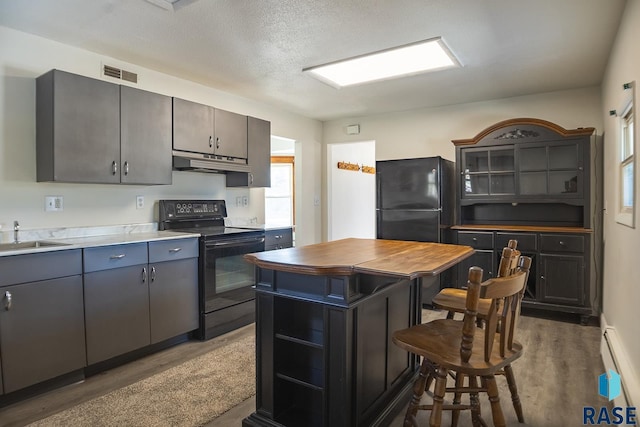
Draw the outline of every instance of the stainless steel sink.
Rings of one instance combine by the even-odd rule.
[[[46,241],[25,241],[27,242],[11,243],[6,243],[0,244],[0,251],[10,251],[41,248],[50,247],[62,246],[66,246],[69,244],[56,242]]]

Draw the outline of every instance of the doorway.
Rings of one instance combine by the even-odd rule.
[[[351,237],[362,238],[375,238],[376,232],[376,222],[375,207],[376,203],[375,186],[375,141],[364,141],[364,142],[328,144],[327,148],[328,205],[328,241]],[[341,167],[337,167],[340,161]]]

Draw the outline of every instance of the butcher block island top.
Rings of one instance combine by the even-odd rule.
[[[311,275],[351,275],[361,273],[402,278],[411,280],[419,277],[436,275],[456,264],[474,253],[474,249],[469,246],[421,242],[372,239],[349,238],[305,246],[245,255],[245,260],[262,268]]]

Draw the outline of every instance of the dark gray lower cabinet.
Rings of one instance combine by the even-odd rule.
[[[85,249],[85,303],[87,339],[87,357],[89,365],[195,330],[198,326],[198,238],[172,240],[99,247]]]
[[[189,258],[178,260],[150,264],[151,280],[149,288],[151,343],[156,343],[196,329],[199,325],[198,312],[198,258]]]
[[[85,274],[85,301],[87,345],[87,359],[89,365],[132,351],[150,344],[149,329],[149,290],[146,278],[147,274],[147,263],[127,267],[117,268]]]
[[[81,272],[81,250],[69,250],[45,253],[0,257],[0,293],[2,304],[0,311],[0,353],[4,393],[9,393],[83,368],[86,363],[82,279]],[[5,286],[10,279],[15,285]]]
[[[278,249],[288,248],[293,246],[293,233],[291,227],[287,227],[280,229],[274,229],[266,230],[265,235],[265,249],[266,251]]]

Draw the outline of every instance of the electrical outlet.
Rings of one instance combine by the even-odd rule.
[[[63,209],[63,196],[45,196],[45,211],[62,211]]]
[[[247,207],[248,207],[249,203],[248,198],[248,196],[242,196],[242,206]]]
[[[136,209],[140,209],[144,208],[144,196],[138,195],[140,196],[136,196]]]

